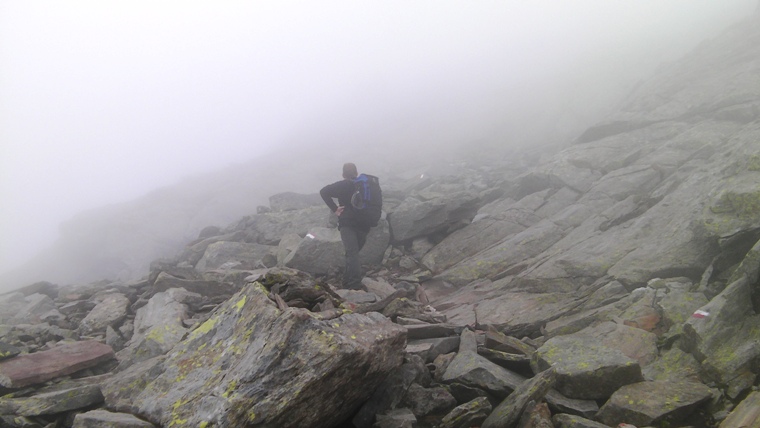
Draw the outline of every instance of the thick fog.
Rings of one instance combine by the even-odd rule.
[[[56,239],[58,225],[80,211],[132,199],[191,174],[209,171],[279,150],[321,145],[328,151],[369,142],[394,150],[416,144],[445,147],[483,139],[505,144],[528,144],[545,130],[549,136],[571,135],[575,126],[603,119],[604,111],[663,62],[671,61],[755,10],[758,0],[518,1],[346,1],[294,2],[233,1],[217,2],[175,1],[0,1],[0,196],[2,201],[0,273],[25,261]]]

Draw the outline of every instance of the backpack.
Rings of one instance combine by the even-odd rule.
[[[353,180],[355,189],[351,199],[351,204],[357,214],[357,218],[365,225],[372,227],[377,226],[381,216],[382,204],[382,192],[379,183],[379,178],[371,175],[361,174]]]

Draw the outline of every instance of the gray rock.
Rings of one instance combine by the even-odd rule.
[[[551,409],[556,413],[569,413],[582,416],[588,418],[593,418],[597,413],[599,409],[598,404],[593,400],[582,400],[569,398],[563,395],[555,389],[551,389],[546,395],[545,398]]]
[[[283,265],[287,267],[315,274],[326,274],[332,269],[338,268],[342,269],[345,265],[345,251],[340,237],[340,233],[337,229],[316,227],[309,231],[294,250],[285,257]],[[387,223],[381,221],[377,227],[371,229],[364,247],[359,254],[362,264],[379,264],[388,245]]]
[[[517,428],[555,428],[551,419],[551,412],[547,403],[543,402],[536,403],[535,401],[530,401],[526,406],[517,425]]]
[[[609,348],[589,339],[581,337],[569,337],[561,336],[550,339],[533,354],[532,365],[534,372],[540,372],[553,366],[557,372],[556,389],[564,395],[571,398],[586,399],[605,399],[622,386],[643,380],[640,366],[637,361],[627,357],[618,350]]]
[[[335,229],[320,227],[310,229],[310,230],[295,249],[286,257],[283,264],[287,267],[315,274],[326,274],[332,268],[336,267],[341,268],[345,266],[345,254],[339,231]]]
[[[160,273],[164,272],[167,274],[176,278],[188,280],[203,280],[201,273],[194,269],[192,265],[184,266],[179,265],[179,267],[176,262],[158,260],[151,262],[150,269],[150,273],[148,277],[148,284],[153,286]],[[204,255],[207,245],[206,245],[203,252],[200,252],[200,256]],[[197,260],[194,260],[193,265],[197,263]]]
[[[760,392],[755,391],[745,398],[728,416],[720,425],[720,428],[745,427],[757,427],[760,423],[760,412],[757,411],[760,409]]]
[[[435,273],[439,273],[459,262],[482,251],[512,235],[522,231],[531,225],[539,221],[540,217],[522,203],[507,198],[495,201],[481,208],[471,224],[448,235],[421,259],[422,264]]]
[[[16,313],[9,321],[10,324],[37,323],[42,322],[42,316],[53,310],[57,310],[56,306],[52,299],[46,295],[42,294],[33,294],[25,298],[25,304],[21,305]]]
[[[127,316],[130,304],[129,300],[125,295],[117,293],[113,293],[103,296],[102,301],[95,306],[80,323],[78,329],[80,333],[85,335],[100,332],[105,332],[106,327],[110,325],[117,325]]]
[[[183,296],[183,293],[175,293],[173,288],[165,292],[156,293],[146,304],[138,310],[134,322],[134,332],[128,347],[119,353],[120,365],[122,369],[128,365],[158,356],[166,353],[182,340],[187,331],[183,324],[184,320],[188,318],[188,306],[177,301],[174,296]]]
[[[333,426],[355,412],[387,375],[401,365],[406,332],[377,314],[350,314],[326,321],[316,320],[308,310],[293,308],[281,312],[259,284],[251,284],[215,311],[212,316],[175,347],[162,364],[163,372],[146,385],[110,384],[109,390],[119,389],[119,402],[131,402],[135,413],[157,424],[168,425],[172,420],[181,419],[192,425],[208,422],[220,427],[241,425],[253,421],[272,425]],[[220,378],[218,373],[223,370],[226,376]],[[338,369],[342,376],[333,376]]]
[[[182,288],[190,292],[196,293],[206,297],[230,296],[240,290],[234,284],[225,282],[201,280],[185,280],[174,277],[162,271],[158,276],[152,289],[156,292],[166,291],[173,288]]]
[[[11,415],[30,416],[51,415],[77,409],[85,408],[103,402],[103,397],[99,385],[88,385],[67,389],[63,389],[40,393],[28,397],[12,398],[0,398],[0,414]]]
[[[481,355],[503,367],[518,372],[530,372],[530,357],[522,354],[511,354],[484,347],[478,347],[478,354]]]
[[[207,270],[224,269],[228,270],[233,268],[242,270],[258,268],[261,260],[266,256],[275,253],[275,247],[261,244],[219,241],[207,246],[203,256],[194,267],[197,271],[202,272]]]
[[[674,327],[679,333],[683,324],[689,320],[692,314],[698,309],[708,303],[708,300],[703,293],[690,291],[682,289],[669,289],[665,295],[657,301],[657,305],[661,310],[665,324]]]
[[[377,415],[377,421],[373,426],[373,428],[415,428],[417,425],[417,419],[412,411],[406,408],[401,408],[399,409],[393,409]]]
[[[284,236],[283,236],[279,243],[276,251],[277,263],[278,266],[284,266],[284,262],[288,255],[296,249],[300,243],[303,238],[297,234],[294,233],[290,233]]]
[[[82,413],[78,413],[74,418],[72,428],[151,428],[156,426],[146,421],[142,420],[131,414],[125,413],[117,413],[99,409],[97,410],[92,410]]]
[[[514,265],[518,264],[536,256],[550,247],[561,239],[565,233],[561,228],[551,221],[544,220],[523,231],[511,236],[486,250],[480,252],[474,256],[468,258],[437,275],[434,277],[456,285],[464,285],[481,278],[490,278]]]
[[[362,264],[365,265],[377,266],[382,263],[385,253],[389,245],[391,237],[388,221],[384,218],[379,221],[378,226],[371,228],[366,241],[365,245],[360,252],[359,256]]]
[[[60,307],[59,308],[59,312],[67,316],[79,313],[88,314],[96,305],[96,303],[91,301],[85,300],[78,300],[73,302],[67,303]]]
[[[40,281],[32,284],[15,289],[11,294],[16,293],[20,293],[26,296],[30,296],[34,294],[41,294],[46,295],[52,299],[54,299],[58,296],[59,286],[51,283],[47,281]]]
[[[627,423],[639,426],[657,425],[663,423],[678,424],[695,410],[697,406],[711,398],[712,394],[711,389],[700,383],[690,382],[657,381],[653,382],[643,382],[627,385],[617,390],[601,408],[596,418],[601,422],[610,426],[616,426],[622,423]]]
[[[421,260],[424,256],[427,253],[433,248],[435,247],[435,243],[431,242],[431,240],[427,237],[420,237],[412,241],[411,250],[411,256],[417,260]]]
[[[426,324],[410,325],[406,326],[407,330],[407,336],[409,340],[420,339],[434,338],[450,336],[458,336],[462,334],[464,327],[450,324]]]
[[[194,267],[203,256],[208,246],[214,243],[223,241],[234,242],[243,241],[246,237],[245,231],[232,231],[221,235],[215,236],[203,239],[192,243],[187,246],[177,258],[178,260],[177,266],[185,264],[189,267]],[[186,276],[183,271],[177,272],[177,269],[166,269],[160,266],[152,266],[150,279],[152,283],[159,274],[164,272],[172,276],[176,276],[182,279],[196,280],[196,278]]]
[[[474,310],[476,318],[480,326],[491,326],[506,334],[517,337],[534,336],[540,332],[540,328],[548,322],[559,317],[577,304],[574,294],[568,293],[549,293],[541,294],[537,293],[505,292],[500,296],[496,296],[480,303],[475,303]]]
[[[478,195],[463,193],[458,193],[430,200],[424,202],[414,198],[407,198],[389,214],[389,222],[394,242],[402,242],[441,231],[445,231],[463,220],[469,222],[476,214],[478,207],[479,199]]]
[[[662,381],[680,381],[687,380],[696,382],[700,381],[701,365],[691,354],[684,352],[676,346],[667,350],[661,350],[660,355],[656,360],[642,368],[642,373],[645,379],[649,381],[659,380]]]
[[[114,329],[110,325],[106,328],[105,343],[117,352],[123,349],[126,343],[125,339],[119,331]]]
[[[406,353],[413,354],[419,355],[425,362],[433,362],[439,355],[449,353],[454,351],[459,347],[460,337],[446,337],[444,338],[436,338],[413,340],[408,340],[406,348]]]
[[[395,370],[384,379],[373,393],[370,399],[365,402],[352,420],[355,427],[360,428],[368,428],[372,426],[376,416],[398,407],[404,398],[407,391],[414,382],[430,384],[429,375],[423,361],[418,358],[408,357],[399,369]]]
[[[489,401],[484,397],[479,397],[474,399],[456,407],[442,418],[439,428],[468,428],[474,426],[480,426],[487,416],[491,413],[492,407]]]
[[[460,351],[447,367],[441,379],[442,382],[447,384],[456,383],[480,389],[501,398],[505,397],[511,393],[524,381],[524,377],[503,368],[472,351]]]
[[[511,428],[516,425],[519,420],[522,413],[531,401],[538,401],[542,399],[552,387],[557,378],[557,375],[554,369],[550,368],[518,386],[514,391],[495,408],[482,424],[482,428]]]
[[[401,404],[411,409],[414,415],[418,418],[423,418],[430,415],[445,415],[455,407],[457,403],[454,397],[450,394],[446,388],[439,386],[426,388],[414,382],[408,389]]]
[[[530,357],[535,352],[535,348],[529,344],[497,331],[487,331],[485,335],[485,346],[494,350],[505,352],[507,353],[520,354]]]
[[[28,304],[28,303],[23,293],[19,292],[7,293],[9,294],[0,295],[0,322],[5,323],[12,319],[19,311],[24,306]]]
[[[21,350],[16,347],[11,345],[4,342],[0,342],[0,360],[3,360],[14,357],[20,354]]]
[[[552,421],[557,428],[607,428],[609,426],[577,415],[563,413],[561,414],[556,414],[552,417]]]
[[[266,245],[277,245],[282,237],[292,233],[303,236],[311,229],[317,227],[326,227],[329,223],[330,211],[323,203],[318,206],[314,206],[302,209],[282,212],[276,212],[253,215],[245,218],[228,230],[242,232],[246,242],[254,242]],[[230,241],[242,240],[240,239],[226,239]]]
[[[117,371],[102,383],[102,391],[105,398],[105,407],[110,410],[120,412],[133,413],[132,401],[137,391],[146,388],[149,383],[163,373],[164,369],[163,363],[166,357],[164,355],[130,365],[128,365],[126,369]]]
[[[577,337],[603,346],[608,348],[617,350],[627,357],[637,361],[641,367],[651,363],[657,358],[659,352],[657,346],[658,337],[654,334],[639,328],[629,326],[608,321],[587,328],[571,335],[564,337]]]
[[[381,277],[377,278],[372,278],[366,277],[362,279],[362,284],[366,289],[370,293],[374,294],[381,299],[385,298],[393,294],[397,290],[390,284],[385,279]]]
[[[745,274],[740,279],[729,285],[725,290],[696,312],[683,326],[684,337],[680,344],[681,349],[692,354],[702,365],[702,372],[705,377],[719,384],[727,385],[727,392],[730,397],[736,397],[755,383],[757,375],[752,368],[754,363],[760,355],[760,349],[757,345],[760,341],[760,315],[756,315],[752,307],[752,291]]]

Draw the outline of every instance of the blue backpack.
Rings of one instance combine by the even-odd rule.
[[[371,175],[361,174],[353,180],[355,189],[351,199],[351,204],[357,214],[357,217],[362,224],[368,226],[373,227],[377,226],[381,217],[382,203],[382,192],[379,183],[379,178]]]

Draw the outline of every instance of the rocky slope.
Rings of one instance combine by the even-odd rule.
[[[502,159],[442,165],[410,178],[384,181],[385,217],[373,231],[362,256],[368,271],[364,291],[337,290],[343,252],[334,219],[314,195],[276,194],[268,206],[223,228],[208,227],[174,259],[155,261],[142,281],[61,286],[40,282],[1,297],[1,328],[0,415],[7,426],[110,426],[507,427],[522,426],[590,427],[609,426],[758,426],[760,354],[760,18],[760,13],[728,30],[639,87],[622,109],[530,169]]]

